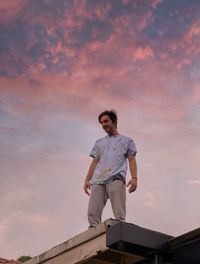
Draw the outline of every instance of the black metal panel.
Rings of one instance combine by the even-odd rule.
[[[158,232],[143,228],[139,226],[133,224],[121,222],[109,227],[106,232],[106,246],[113,250],[126,254],[126,253],[135,255],[140,256],[147,259],[137,263],[151,264],[174,263],[170,261],[172,259],[171,252],[169,249],[167,242],[173,237],[159,232]]]
[[[106,236],[106,246],[108,246],[108,247],[113,244],[122,240],[122,235],[121,224],[120,222],[118,223],[107,227]]]
[[[158,232],[143,228],[136,225],[125,223],[121,223],[122,225],[122,240],[125,241],[139,245],[150,248],[155,249],[161,250],[165,248],[166,246],[166,242],[170,240],[173,237],[159,232]]]
[[[111,249],[117,252],[133,254],[144,257],[145,259],[136,263],[147,264],[161,263],[176,264],[200,264],[200,229],[194,230],[188,233],[172,239],[172,236],[171,236],[158,232],[143,228],[139,226],[128,223],[120,222],[112,226],[108,227],[106,234],[106,245]]]
[[[180,264],[199,264],[200,262],[200,237],[199,240],[194,241],[188,244],[181,246],[177,248],[173,251],[174,256],[173,259],[173,263]]]
[[[174,238],[173,239],[168,242],[170,243],[168,243],[171,248],[174,249],[178,247],[183,247],[181,246],[189,243],[190,243],[194,241],[200,241],[200,228],[196,228],[198,229],[195,229],[179,236]]]
[[[128,244],[138,248],[143,248],[148,251],[165,250],[166,250],[166,242],[168,241],[173,237],[168,235],[158,232],[143,228],[139,226],[133,224],[121,222],[113,226],[110,226],[107,230],[107,246],[110,247],[115,244],[120,242],[121,241]]]

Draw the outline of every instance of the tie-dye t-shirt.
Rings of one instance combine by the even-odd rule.
[[[136,155],[137,151],[134,141],[130,138],[122,135],[117,135],[113,136],[106,136],[102,138],[97,140],[90,154],[91,157],[100,159],[95,169],[91,182],[93,184],[104,184],[112,180],[115,176],[120,175],[125,179],[127,171],[127,157],[130,155]]]

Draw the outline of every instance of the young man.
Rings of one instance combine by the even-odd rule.
[[[121,221],[125,221],[126,211],[126,184],[127,160],[128,158],[131,177],[127,185],[129,188],[129,193],[134,192],[137,187],[137,169],[135,157],[137,152],[134,141],[130,138],[119,134],[117,130],[117,114],[114,110],[108,111],[108,110],[103,112],[99,115],[98,120],[104,130],[107,134],[107,136],[97,140],[90,154],[93,159],[90,165],[84,184],[84,190],[86,194],[90,195],[88,210],[88,215],[89,227],[94,227],[101,222],[101,218],[104,206],[109,198],[110,200],[113,212],[116,219]]]

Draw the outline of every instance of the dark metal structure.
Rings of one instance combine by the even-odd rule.
[[[121,222],[107,228],[106,235],[106,246],[112,251],[119,254],[136,255],[135,262],[133,258],[130,263],[147,264],[200,264],[200,228],[178,237],[174,237],[158,232],[143,228],[139,226],[133,224]],[[121,264],[126,262],[120,261],[115,263]]]

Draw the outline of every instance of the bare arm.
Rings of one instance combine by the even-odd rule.
[[[94,158],[91,163],[86,177],[85,179],[84,186],[84,190],[86,194],[90,195],[89,191],[91,187],[91,185],[90,181],[93,175],[95,169],[99,161],[97,158]]]
[[[129,193],[134,192],[136,190],[137,186],[137,166],[135,156],[128,156],[129,166],[130,171],[131,175],[131,180],[128,182],[127,187],[130,186],[129,189]]]

